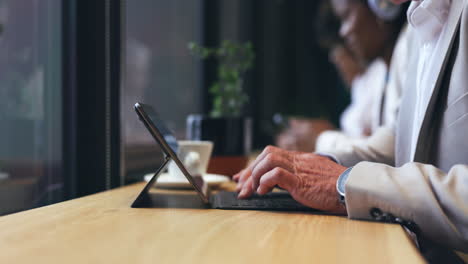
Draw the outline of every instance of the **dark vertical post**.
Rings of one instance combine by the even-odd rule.
[[[210,47],[214,47],[220,44],[219,34],[220,28],[220,20],[219,15],[220,11],[219,0],[204,0],[203,17],[203,45]],[[205,114],[211,111],[212,105],[212,98],[209,92],[209,87],[217,78],[217,64],[216,60],[212,59],[208,59],[203,61],[203,77],[202,84],[204,88],[203,103],[203,110]]]
[[[119,96],[121,80],[122,7],[121,0],[74,0],[65,2],[64,25],[64,128],[65,132],[64,143],[65,163],[68,180],[67,188],[72,197],[81,196],[116,187],[121,184],[120,160],[120,127],[119,110],[120,100]]]

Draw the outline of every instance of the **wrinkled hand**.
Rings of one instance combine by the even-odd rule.
[[[346,213],[346,209],[339,201],[336,189],[336,182],[340,174],[344,172],[346,168],[325,157],[320,156],[310,153],[288,151],[270,146],[263,151],[251,165],[239,173],[235,176],[238,181],[237,190],[241,199],[250,197],[255,191],[261,195],[269,193],[276,185],[288,191],[294,199],[302,204],[317,209],[337,213]]]

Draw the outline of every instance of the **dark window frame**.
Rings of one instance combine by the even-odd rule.
[[[122,65],[121,60],[123,56],[122,37],[124,18],[123,14],[124,0],[73,0],[63,2],[63,111],[64,137],[63,141],[65,188],[66,200],[114,188],[122,185],[122,174],[120,166],[121,155],[120,120],[120,99],[119,95],[121,82]]]

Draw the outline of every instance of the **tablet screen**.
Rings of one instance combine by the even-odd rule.
[[[161,147],[166,156],[170,158],[174,161],[190,183],[192,184],[202,199],[206,202],[208,202],[207,191],[208,191],[207,184],[203,180],[200,174],[196,176],[190,174],[186,169],[183,164],[177,156],[178,145],[176,137],[173,134],[167,127],[156,112],[151,106],[145,104],[139,103],[135,103],[135,109],[140,119],[144,124],[153,137]]]

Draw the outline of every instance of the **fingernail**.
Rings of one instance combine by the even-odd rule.
[[[259,186],[256,191],[258,193],[256,194],[263,195],[262,193],[262,189],[261,186]]]
[[[246,191],[244,188],[240,193],[239,192],[238,198],[241,198],[245,195]]]

